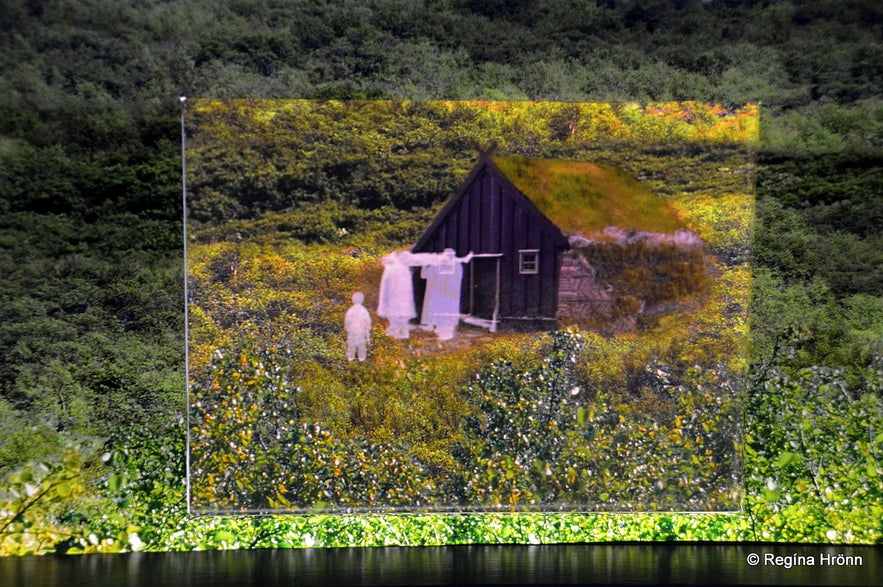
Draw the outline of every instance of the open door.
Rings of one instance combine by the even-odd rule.
[[[468,282],[463,292],[463,301],[461,307],[468,316],[464,321],[468,323],[488,328],[493,332],[496,331],[496,326],[499,316],[500,282],[500,259],[502,255],[496,254],[486,254],[484,255],[475,255],[469,264]]]

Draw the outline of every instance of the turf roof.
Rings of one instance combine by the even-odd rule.
[[[668,233],[687,228],[667,202],[653,193],[637,180],[622,169],[608,164],[561,160],[537,159],[515,156],[503,157],[492,157],[491,160],[513,185],[532,201],[542,213],[565,233],[571,235],[596,233],[610,226],[649,232]]]

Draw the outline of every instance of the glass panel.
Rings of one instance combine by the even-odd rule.
[[[189,500],[196,512],[290,512],[571,510],[594,511],[733,511],[740,504],[740,400],[746,373],[748,288],[758,108],[682,103],[658,104],[188,100],[185,107],[188,328]],[[539,264],[533,237],[541,232],[557,246],[557,262]],[[493,153],[466,152],[459,146],[475,137],[497,148]],[[473,307],[478,319],[462,320],[461,308]],[[476,284],[493,284],[493,291],[475,293]],[[519,271],[537,274],[529,280],[518,280]]]

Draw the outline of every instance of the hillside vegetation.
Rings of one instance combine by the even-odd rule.
[[[0,6],[0,244],[0,468],[3,473],[0,551],[11,554],[116,550],[667,539],[879,542],[883,533],[881,496],[883,307],[881,151],[883,147],[883,12],[878,2],[850,1],[585,2],[376,0],[363,2],[191,1],[150,2],[7,0]],[[184,359],[182,219],[178,101],[179,97],[241,98],[639,101],[693,100],[727,105],[762,102],[757,178],[757,219],[752,239],[751,374],[747,399],[743,516],[533,514],[472,516],[187,518],[184,514]],[[294,198],[249,219],[218,202],[194,220],[226,219],[233,231],[263,223],[285,237],[333,241],[339,227],[390,217],[390,226],[374,246],[409,240],[428,219],[403,204],[397,213],[382,198],[361,216],[342,208],[317,210],[315,200],[333,192],[310,186],[266,192]],[[698,226],[719,220],[700,186],[695,186],[679,212]],[[737,260],[747,255],[742,235],[721,228],[715,248]],[[655,193],[685,192],[660,170],[639,179]],[[415,167],[439,199],[451,192],[431,166]],[[661,143],[649,149],[680,164],[689,153]],[[465,158],[476,147],[471,140],[459,146]],[[555,136],[566,137],[569,129],[564,117]],[[205,231],[206,243],[228,238]]]

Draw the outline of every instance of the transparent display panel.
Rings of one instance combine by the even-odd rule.
[[[614,103],[187,100],[183,102],[188,364],[188,500],[193,512],[636,511],[736,511],[741,501],[741,400],[747,368],[748,312],[758,107],[695,103]]]

